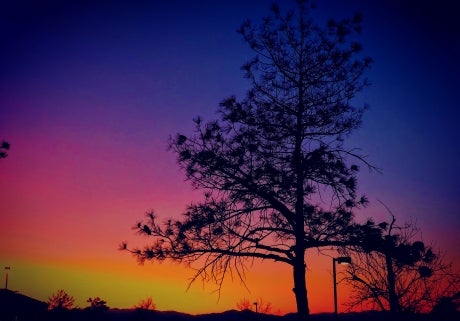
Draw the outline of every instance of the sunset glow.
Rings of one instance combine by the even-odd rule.
[[[265,261],[248,261],[245,285],[234,275],[229,275],[219,295],[215,284],[197,281],[187,290],[190,279],[194,276],[193,268],[169,262],[138,265],[135,258],[117,249],[124,240],[135,246],[149,242],[131,229],[147,210],[154,209],[160,218],[176,217],[194,200],[201,199],[201,192],[192,189],[177,165],[175,155],[168,150],[168,137],[179,132],[190,133],[193,129],[192,119],[199,114],[207,120],[216,118],[215,110],[221,100],[233,94],[241,97],[249,87],[239,67],[254,55],[235,31],[246,18],[256,21],[267,14],[271,1],[141,1],[135,5],[129,2],[45,1],[41,5],[26,0],[0,6],[0,36],[3,48],[0,53],[0,139],[12,144],[8,157],[0,161],[0,280],[4,280],[3,267],[10,266],[8,288],[44,301],[60,288],[72,295],[79,307],[85,307],[87,298],[99,296],[111,307],[128,308],[151,296],[159,310],[174,310],[195,314],[236,309],[236,303],[244,298],[262,298],[283,314],[295,311],[292,272],[288,265]],[[370,104],[361,129],[346,143],[361,149],[383,173],[360,172],[359,191],[368,195],[371,205],[356,215],[360,221],[372,216],[379,220],[389,219],[379,199],[403,220],[416,219],[425,242],[439,248],[456,264],[460,263],[458,198],[460,194],[458,123],[460,116],[457,99],[459,66],[458,35],[452,35],[454,17],[441,15],[452,10],[444,6],[429,11],[424,5],[418,11],[394,1],[379,5],[359,0],[348,1],[318,1],[317,19],[350,17],[356,10],[364,13],[362,40],[365,53],[376,60],[369,77],[373,85],[357,98]],[[333,312],[332,258],[336,253],[311,250],[307,254],[307,283],[311,312]],[[339,310],[345,311],[349,289],[339,282]],[[287,8],[296,4],[290,1],[278,1]]]

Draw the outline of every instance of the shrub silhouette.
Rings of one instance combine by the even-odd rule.
[[[432,312],[431,312],[433,316],[440,320],[452,320],[457,319],[460,315],[460,292],[458,292],[451,297],[445,296],[441,297],[433,308]]]
[[[156,309],[156,305],[151,297],[147,297],[146,299],[139,301],[139,303],[138,304],[133,307],[140,310],[154,310]]]
[[[7,142],[6,141],[2,141],[0,145],[0,159],[2,158],[6,158],[8,155],[7,151],[10,149],[10,144]]]
[[[239,311],[249,310],[253,310],[256,312],[265,314],[269,314],[273,312],[273,306],[271,302],[267,302],[263,300],[263,299],[259,297],[256,301],[253,302],[246,298],[241,299],[240,301],[236,303],[236,306]]]
[[[94,297],[96,298],[90,298],[86,301],[91,304],[90,305],[90,306],[85,309],[87,309],[92,311],[103,312],[108,311],[109,307],[107,306],[107,302],[98,297]]]
[[[49,297],[48,302],[48,309],[49,311],[60,310],[69,310],[73,308],[74,304],[74,298],[66,293],[65,291],[61,289],[60,291],[59,289],[55,295],[54,293]]]

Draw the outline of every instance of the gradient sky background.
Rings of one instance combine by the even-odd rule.
[[[268,262],[254,263],[246,275],[250,293],[236,279],[225,284],[219,302],[213,284],[195,283],[187,293],[186,288],[193,271],[182,266],[168,263],[138,266],[134,258],[117,250],[120,241],[128,240],[132,244],[143,244],[130,228],[151,208],[164,218],[180,213],[186,204],[201,195],[191,189],[178,169],[174,155],[167,151],[168,136],[180,131],[188,134],[193,129],[192,118],[197,115],[213,119],[218,102],[233,93],[241,98],[249,87],[239,68],[252,54],[235,31],[247,17],[255,21],[267,14],[271,1],[42,1],[8,0],[0,3],[0,138],[12,143],[8,158],[0,160],[0,264],[2,285],[5,266],[11,266],[9,288],[45,301],[54,292],[62,288],[75,297],[77,305],[85,307],[87,298],[98,296],[107,301],[110,307],[129,307],[151,295],[160,310],[175,310],[193,313],[216,312],[234,308],[239,299],[261,297],[283,313],[292,312],[295,308],[290,267]],[[403,1],[319,0],[315,15],[319,20],[349,17],[358,10],[364,14],[362,41],[365,53],[376,61],[368,75],[373,85],[358,98],[370,104],[361,129],[348,141],[350,145],[362,148],[371,162],[382,169],[382,174],[362,172],[359,187],[371,200],[371,205],[357,216],[360,220],[372,216],[382,220],[390,218],[378,200],[389,206],[401,223],[413,217],[421,229],[425,242],[432,243],[458,264],[460,243],[458,233],[460,228],[458,202],[460,198],[459,88],[460,26],[454,1]],[[308,255],[308,287],[312,312],[332,311],[331,259],[310,251]],[[347,289],[339,285],[339,300],[345,302]],[[295,1],[279,1],[283,8],[290,7]]]

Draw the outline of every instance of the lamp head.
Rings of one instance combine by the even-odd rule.
[[[335,259],[338,264],[342,264],[345,265],[351,264],[351,257],[339,257]]]

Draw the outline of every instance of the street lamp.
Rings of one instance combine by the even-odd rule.
[[[351,264],[351,257],[337,257],[339,258],[334,258],[332,259],[333,271],[333,280],[334,300],[334,313],[337,317],[338,314],[337,301],[337,290],[336,271],[336,263],[346,265]]]
[[[6,272],[5,279],[5,289],[8,289],[8,270],[12,269],[10,268],[12,267],[7,266],[5,267],[4,268]]]

